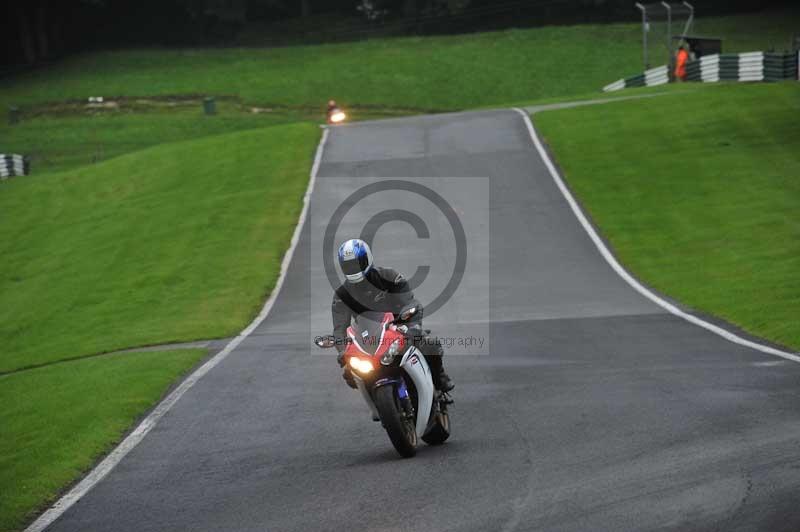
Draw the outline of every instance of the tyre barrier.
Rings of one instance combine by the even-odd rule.
[[[749,52],[737,54],[716,54],[702,57],[686,64],[686,81],[704,82],[733,81],[769,81],[798,80],[798,63],[800,63],[800,52],[786,53]],[[611,92],[630,87],[652,86],[669,83],[669,73],[666,65],[645,72],[637,76],[619,80],[604,87],[603,92]]]
[[[718,54],[704,57],[686,64],[686,81],[714,82],[721,81],[764,81],[768,82],[798,79],[798,53],[777,53],[752,52],[737,54]]]
[[[667,65],[662,66],[650,69],[639,75],[629,78],[619,80],[608,85],[603,88],[603,92],[611,92],[621,90],[625,88],[634,87],[653,86],[665,84],[669,82],[669,74]]]
[[[21,176],[28,175],[30,168],[29,159],[23,155],[13,154],[0,154],[0,180],[5,180],[13,176]]]

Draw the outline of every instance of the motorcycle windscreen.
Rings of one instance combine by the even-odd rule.
[[[386,314],[382,312],[367,311],[357,316],[354,326],[354,332],[356,333],[357,339],[360,345],[367,353],[374,354],[380,344],[384,330],[384,323]]]

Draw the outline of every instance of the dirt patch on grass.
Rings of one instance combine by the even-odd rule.
[[[180,95],[145,97],[124,96],[106,97],[88,97],[84,100],[69,100],[26,106],[20,109],[22,120],[39,117],[88,116],[101,114],[163,112],[173,110],[184,110],[194,107],[202,114],[205,95],[190,94]],[[279,113],[291,113],[315,118],[324,117],[325,109],[323,101],[320,105],[298,105],[292,106],[268,103],[246,103],[236,96],[214,96],[218,112],[236,112],[254,114]],[[356,103],[343,105],[353,119],[366,117],[371,118],[404,116],[445,112],[441,109],[423,109],[374,105],[360,105]]]
[[[68,100],[57,102],[50,102],[25,107],[21,109],[22,119],[46,116],[68,116],[91,115],[103,113],[133,112],[138,113],[167,110],[181,108],[197,107],[198,112],[202,112],[203,101],[205,97],[201,95],[178,95],[176,96],[150,97],[130,97],[126,96],[112,97],[88,97],[84,100]],[[243,107],[236,97],[221,96],[214,99],[218,102],[239,107]]]

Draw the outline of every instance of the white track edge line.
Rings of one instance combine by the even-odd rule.
[[[165,399],[161,401],[145,419],[84,478],[26,528],[24,532],[41,532],[84,496],[101,480],[133,449],[184,394],[207,373],[224,359],[263,322],[271,310],[284,283],[288,268],[300,238],[301,231],[305,223],[312,193],[325,144],[330,130],[325,128],[317,148],[307,188],[303,200],[303,206],[288,249],[284,255],[278,280],[269,297],[256,318],[218,353],[181,382]]]
[[[795,362],[800,362],[800,355],[784,351],[743,338],[725,329],[686,312],[673,305],[642,285],[626,270],[620,264],[606,246],[567,187],[542,144],[537,134],[529,116],[524,110],[517,108],[512,109],[522,115],[532,141],[553,179],[575,215],[603,257],[617,274],[621,277],[635,290],[648,299],[666,310],[670,313],[720,336],[731,342]]]

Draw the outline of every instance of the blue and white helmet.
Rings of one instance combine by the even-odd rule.
[[[370,248],[367,243],[359,239],[351,239],[344,242],[338,249],[338,258],[340,267],[348,282],[355,283],[361,282],[364,278],[365,274],[369,271],[373,264],[373,257]]]

